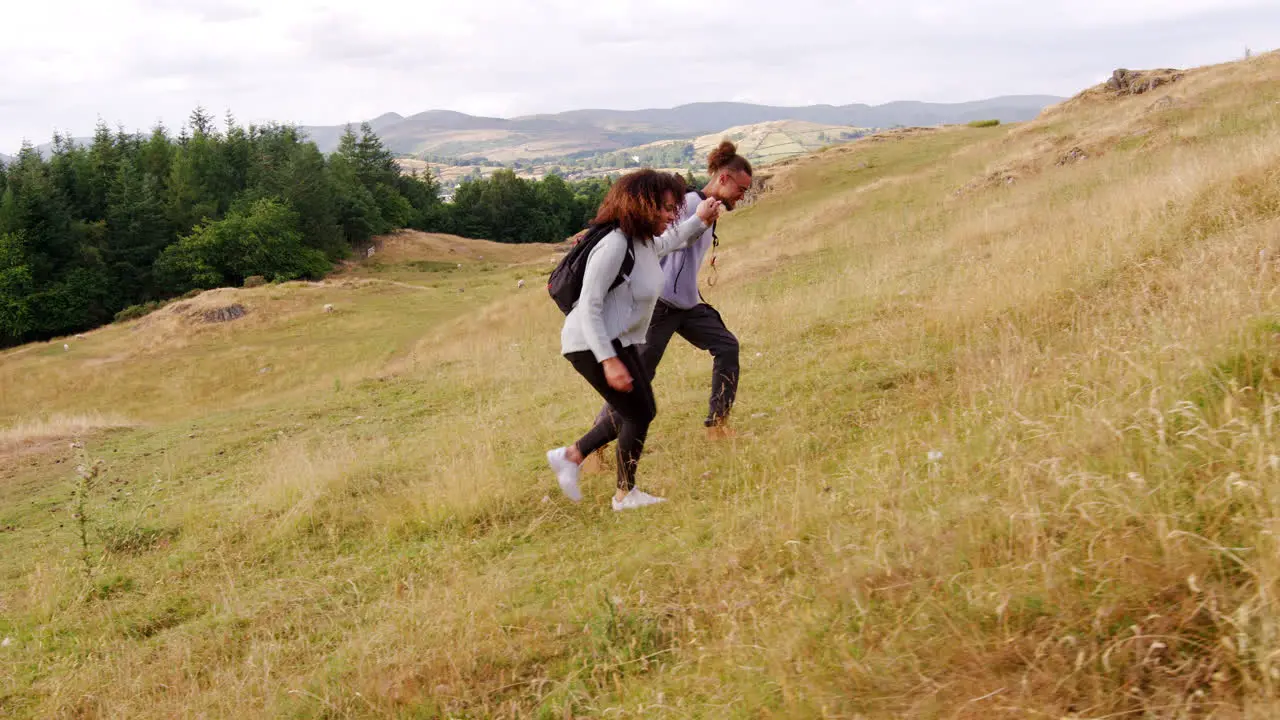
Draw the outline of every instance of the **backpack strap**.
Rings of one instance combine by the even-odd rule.
[[[620,266],[618,274],[609,287],[610,292],[629,279],[635,264],[635,258],[633,241],[628,236],[626,253]],[[601,240],[610,233],[619,228],[618,223],[612,222],[599,225],[590,225],[580,242],[593,244]]]
[[[614,280],[609,289],[613,290],[629,279],[634,268],[635,262],[634,246],[632,239],[628,237],[627,244],[626,253],[620,266],[618,275]]]

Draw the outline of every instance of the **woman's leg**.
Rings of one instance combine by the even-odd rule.
[[[617,391],[608,385],[602,366],[590,352],[572,353],[566,356],[578,371],[607,402],[611,410],[575,444],[576,452],[569,457],[577,462],[611,440],[615,435],[618,439],[617,455],[618,488],[623,495],[634,487],[636,467],[642,452],[649,425],[656,415],[656,406],[649,375],[635,346],[622,347],[615,341],[615,350],[632,377],[632,389],[628,392]]]

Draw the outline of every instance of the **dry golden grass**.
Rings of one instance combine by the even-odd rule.
[[[553,246],[544,244],[511,244],[461,238],[453,235],[406,230],[377,238],[375,260],[389,264],[413,261],[430,261],[451,262],[486,261],[496,263],[515,264],[544,260],[554,254]]]
[[[700,433],[709,362],[677,340],[657,375],[659,410],[640,473],[642,486],[672,500],[653,512],[617,516],[608,510],[611,477],[591,474],[578,507],[560,499],[541,453],[582,433],[599,404],[558,354],[559,315],[539,289],[513,291],[519,267],[465,267],[462,275],[363,268],[354,277],[393,278],[417,290],[381,283],[279,290],[253,309],[273,322],[191,342],[187,377],[159,401],[144,394],[173,368],[154,356],[94,367],[98,385],[76,385],[83,406],[153,421],[87,448],[108,461],[108,492],[93,505],[101,555],[85,580],[60,515],[62,466],[24,467],[0,512],[0,629],[0,711],[20,717],[389,717],[1272,718],[1280,709],[1280,549],[1275,542],[1280,493],[1280,264],[1279,55],[1193,71],[1170,88],[1186,105],[1148,111],[1157,95],[1073,104],[1019,128],[955,129],[822,153],[789,166],[787,184],[723,221],[719,282],[703,291],[743,342],[743,383],[732,440],[712,444]],[[0,416],[23,419],[31,408],[66,404],[81,350],[43,348],[0,356],[0,378],[39,377],[26,389],[2,384]],[[216,348],[270,345],[291,362],[317,364],[316,378],[246,386]],[[86,339],[84,353],[128,353],[130,329],[112,327]],[[1031,167],[1013,183],[970,185],[998,168]],[[287,312],[323,301],[350,306],[334,318]],[[1072,164],[1056,165],[1062,147],[1103,148]]]
[[[42,445],[52,441],[79,438],[103,429],[122,428],[135,424],[120,414],[95,412],[86,414],[72,415],[55,414],[50,416],[20,421],[13,426],[0,428],[0,459],[7,452],[15,452],[25,447]]]

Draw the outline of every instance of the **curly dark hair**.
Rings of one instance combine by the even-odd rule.
[[[728,170],[732,172],[744,172],[748,175],[753,175],[752,166],[746,158],[737,154],[735,143],[725,139],[708,157],[708,170],[712,175],[722,170]]]
[[[661,223],[662,205],[667,202],[682,203],[687,190],[685,180],[679,175],[652,170],[647,168],[626,174],[612,184],[591,224],[617,223],[623,233],[633,240],[647,243],[656,235]]]

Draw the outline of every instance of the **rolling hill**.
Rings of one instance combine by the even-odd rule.
[[[663,140],[611,151],[581,152],[574,155],[531,162],[500,154],[498,158],[487,157],[485,164],[465,165],[401,157],[397,161],[404,172],[428,171],[448,189],[467,178],[486,177],[499,170],[514,168],[518,176],[535,179],[553,172],[571,181],[614,174],[636,167],[652,167],[682,173],[689,170],[703,172],[707,155],[716,144],[727,138],[739,143],[739,151],[752,162],[761,166],[865,135],[870,129],[845,126],[836,126],[800,121],[771,121],[752,125],[738,126],[697,137]],[[510,165],[498,164],[504,156],[509,159]]]
[[[612,475],[588,474],[579,505],[562,499],[543,454],[584,432],[601,403],[558,352],[562,318],[540,286],[562,249],[403,234],[325,282],[211,290],[138,320],[0,352],[0,709],[3,717],[578,718],[951,718],[1272,718],[1280,715],[1280,526],[1280,53],[1183,72],[1159,87],[1092,88],[1021,125],[887,131],[774,165],[766,193],[722,219],[715,281],[701,287],[742,343],[742,384],[729,440],[703,435],[709,358],[677,340],[654,381],[659,409],[639,470],[640,486],[670,501],[640,513],[611,512]],[[230,323],[207,320],[233,304],[246,312]]]
[[[813,122],[784,120],[765,122],[728,128],[722,131],[705,134],[692,141],[694,156],[700,164],[723,139],[731,139],[738,147],[738,152],[757,165],[763,165],[783,159],[805,154],[829,145],[855,139],[870,132],[872,128],[841,125],[830,125]]]

